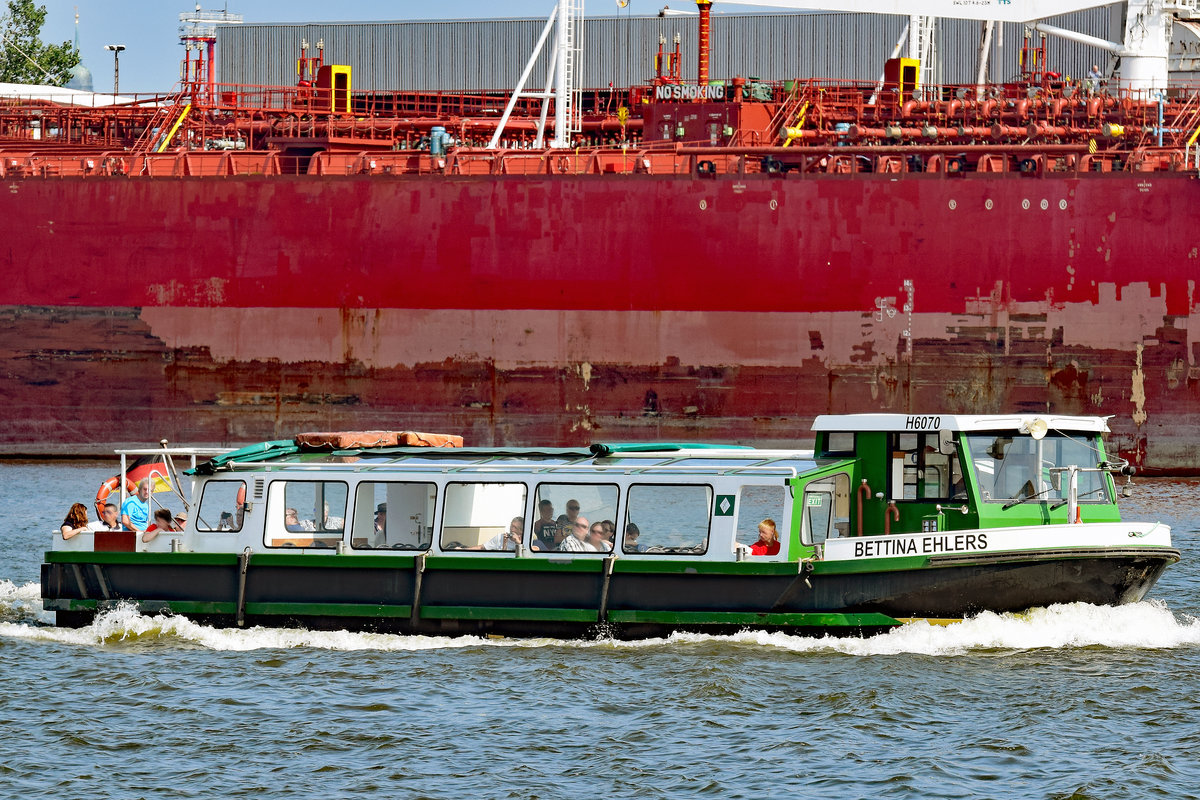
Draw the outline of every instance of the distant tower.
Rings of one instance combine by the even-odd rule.
[[[89,92],[93,92],[93,79],[90,70],[81,61],[70,69],[70,78],[66,85],[67,88],[75,89]],[[74,45],[77,51],[81,52],[79,41],[79,16],[77,5],[75,11],[75,30]]]

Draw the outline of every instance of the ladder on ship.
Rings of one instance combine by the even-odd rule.
[[[160,105],[131,149],[134,154],[142,155],[154,152],[163,152],[191,111],[192,105],[188,98],[188,88],[179,83]]]
[[[561,50],[565,59],[564,82],[557,102],[564,102],[567,106],[561,118],[565,128],[565,137],[559,137],[556,128],[556,139],[565,138],[569,147],[570,134],[582,132],[581,88],[582,50],[581,43],[584,14],[584,0],[568,0],[569,13],[564,32],[566,39]],[[559,116],[556,112],[556,125]]]
[[[802,87],[798,80],[795,87],[772,118],[766,129],[767,137],[765,144],[772,145],[780,139],[784,139],[782,147],[789,147],[794,138],[786,135],[788,128],[802,128],[806,121],[808,113],[813,104],[811,98],[811,88],[806,85]]]

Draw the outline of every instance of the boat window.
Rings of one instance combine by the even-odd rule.
[[[806,545],[821,544],[830,538],[842,538],[850,535],[849,507],[850,503],[850,481],[848,473],[837,473],[808,483],[804,490],[801,540]]]
[[[578,552],[593,552],[592,547],[604,552],[611,552],[615,537],[619,488],[613,484],[543,483],[538,485],[534,495],[534,519],[529,547],[534,552],[569,551]],[[576,529],[572,523],[581,517],[588,522],[588,527]],[[596,523],[601,523],[602,537],[590,533]]]
[[[358,549],[385,549],[426,550],[431,542],[437,486],[431,483],[388,481],[364,481],[356,487],[351,540],[351,547]]]
[[[346,483],[329,481],[278,481],[271,484],[272,512],[273,518],[268,521],[267,544],[272,547],[335,547],[342,538],[346,517],[348,489]],[[278,502],[278,492],[282,492],[283,503]]]
[[[627,554],[648,553],[703,554],[707,549],[712,498],[712,487],[693,485],[636,485],[629,488],[623,549]]]
[[[923,433],[894,433],[890,435],[891,468],[889,492],[889,500],[947,500],[952,498],[965,499],[961,469],[957,454],[941,452],[940,437],[937,432]]]
[[[852,432],[829,432],[827,436],[822,456],[853,456],[855,453],[855,434]]]
[[[244,481],[209,480],[205,484],[200,504],[196,516],[195,527],[197,531],[239,531],[242,526],[243,513],[238,498],[245,499],[246,485]]]
[[[775,521],[781,544],[786,547],[787,540],[787,521],[785,505],[787,493],[787,488],[779,484],[770,485],[745,485],[739,488],[736,503],[736,520],[735,535],[737,543],[748,546],[758,541],[758,525],[767,518]]]
[[[441,537],[440,542],[442,550],[460,550],[465,549],[507,551],[515,550],[515,544],[507,536],[509,532],[523,529],[527,486],[523,483],[479,482],[455,482],[446,485]]]
[[[1039,441],[1025,435],[1007,433],[1003,434],[972,434],[965,438],[982,499],[993,502],[1006,502],[1018,499],[1033,499],[1049,501],[1067,500],[1069,482],[1064,472],[1058,489],[1054,489],[1051,469],[1072,466],[1092,468],[1101,460],[1097,437],[1084,435],[1070,436],[1052,433]],[[1108,503],[1107,481],[1102,473],[1078,473],[1078,496],[1081,503]]]

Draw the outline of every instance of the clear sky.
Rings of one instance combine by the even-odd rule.
[[[92,71],[96,91],[113,91],[113,56],[103,46],[123,43],[127,49],[120,54],[121,93],[168,91],[177,80],[184,51],[179,42],[179,14],[195,9],[194,0],[37,0],[37,4],[46,6],[48,13],[42,40],[56,43],[74,39],[74,10],[80,14],[79,40],[83,63]],[[514,17],[546,18],[557,3],[553,0],[450,0],[441,3],[424,0],[340,0],[336,1],[292,0],[285,2],[261,0],[209,0],[202,5],[207,10],[227,9],[243,16],[246,22],[311,22]],[[591,16],[609,16],[619,14],[655,15],[668,2],[673,8],[695,10],[691,0],[630,0],[627,9],[619,9],[615,0],[587,0],[584,11]],[[744,13],[748,9],[735,5],[730,11]]]

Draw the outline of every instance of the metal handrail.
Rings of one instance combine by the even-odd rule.
[[[716,476],[743,474],[785,475],[793,478],[799,476],[799,470],[793,466],[766,464],[750,464],[719,466],[693,466],[678,464],[635,465],[573,464],[534,466],[515,464],[413,464],[398,468],[397,463],[377,464],[286,464],[263,462],[229,462],[222,467],[235,471],[349,472],[353,473],[383,471],[428,474],[501,474],[524,473],[535,475],[559,473],[588,474],[708,474]]]

